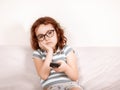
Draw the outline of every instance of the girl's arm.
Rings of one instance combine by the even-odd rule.
[[[53,69],[57,72],[64,72],[70,79],[74,81],[78,80],[79,75],[78,70],[77,64],[77,60],[76,56],[73,51],[72,51],[68,53],[67,58],[67,63],[65,62],[66,61],[60,60],[57,62],[61,64],[60,67],[56,68]]]
[[[72,50],[67,56],[67,63],[65,71],[66,75],[70,78],[75,81],[78,80],[79,75],[78,71],[77,62],[77,58],[74,52]]]
[[[52,56],[53,52],[48,52],[45,60],[41,60],[37,58],[34,58],[33,60],[38,74],[43,80],[46,80],[48,77],[50,72],[50,68],[51,69],[49,65],[50,65],[50,63],[52,60]]]

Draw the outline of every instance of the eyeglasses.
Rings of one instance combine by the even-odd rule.
[[[44,34],[39,34],[37,37],[38,40],[41,41],[45,40],[47,36],[49,38],[53,37],[54,33],[55,30],[49,30]]]

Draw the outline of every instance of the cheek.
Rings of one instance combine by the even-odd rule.
[[[57,35],[55,34],[54,36],[54,40],[57,41],[58,41]]]
[[[41,47],[41,43],[39,41],[38,43],[39,47]]]
[[[54,42],[57,43],[58,39],[57,40],[57,36],[54,37]]]
[[[39,47],[43,48],[42,47],[42,44],[44,44],[44,42],[39,42]]]

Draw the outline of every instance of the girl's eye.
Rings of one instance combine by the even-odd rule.
[[[54,34],[54,30],[51,30],[46,33],[46,34],[48,37],[52,37]]]
[[[45,36],[41,35],[40,34],[39,38],[43,38]]]
[[[39,40],[44,38],[44,35],[40,35],[37,37]]]
[[[52,31],[50,31],[46,34],[49,35],[53,34],[52,33]]]

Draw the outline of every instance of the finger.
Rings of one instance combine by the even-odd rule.
[[[58,62],[57,60],[57,63],[61,63],[60,64],[65,62],[63,60],[59,60]]]

